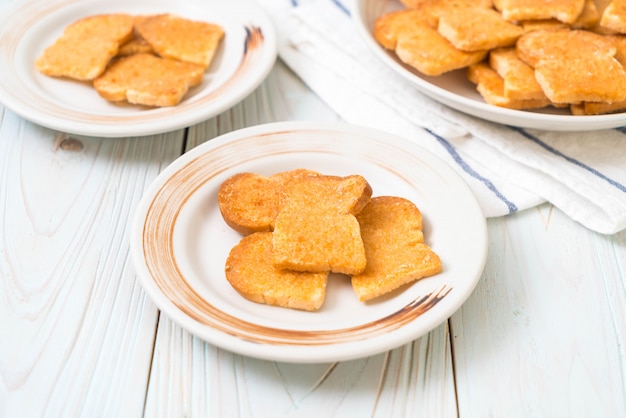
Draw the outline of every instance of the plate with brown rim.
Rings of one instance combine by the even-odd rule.
[[[0,11],[0,102],[23,118],[46,127],[73,134],[102,137],[122,137],[155,134],[183,128],[207,119],[235,105],[255,89],[265,78],[273,66],[277,55],[277,39],[272,23],[261,8],[250,0],[234,0],[226,2],[217,0],[173,2],[164,0],[139,0],[130,2],[122,0],[54,0],[48,1],[29,0],[14,2]],[[210,22],[224,27],[225,35],[213,61],[206,72],[202,83],[192,88],[177,106],[157,108],[110,103],[100,97],[90,83],[44,76],[35,69],[34,62],[44,49],[55,41],[68,25],[83,17],[107,13],[150,14],[169,13],[195,20]]]
[[[228,133],[204,143],[178,158],[161,173],[142,197],[132,226],[131,253],[139,280],[147,293],[163,313],[188,331],[210,343],[236,353],[269,360],[304,363],[340,361],[372,355],[394,348],[418,338],[446,321],[470,295],[482,274],[487,254],[486,222],[475,196],[459,175],[447,164],[415,143],[383,132],[350,125],[303,122],[280,122],[252,127]],[[313,313],[255,303],[245,299],[232,288],[225,278],[224,269],[226,257],[242,236],[226,225],[217,206],[217,191],[224,180],[240,171],[268,175],[297,168],[308,168],[324,174],[340,175],[361,174],[372,185],[373,195],[392,195],[406,197],[419,207],[423,216],[425,242],[442,258],[443,272],[420,280],[367,303],[357,301],[347,276],[331,275],[322,309]]]

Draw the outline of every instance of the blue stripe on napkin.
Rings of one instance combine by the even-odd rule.
[[[539,138],[529,133],[525,130],[520,128],[512,127],[510,128],[524,137],[540,146],[551,153],[564,159],[570,163],[579,167],[589,172],[625,193],[626,193],[626,186],[615,180],[603,174],[597,170],[565,154],[553,147],[540,140]]]
[[[509,211],[509,214],[516,212],[518,208],[515,204],[504,196],[491,181],[480,174],[473,168],[462,158],[453,145],[449,143],[446,139],[438,135],[429,129],[424,129],[427,132],[437,140],[450,155],[454,161],[458,164],[461,169],[469,175],[482,183],[500,200],[506,205]]]

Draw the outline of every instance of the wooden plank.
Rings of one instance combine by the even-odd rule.
[[[129,257],[130,220],[143,192],[163,167],[179,154],[182,146],[182,132],[142,138],[114,139],[72,137],[31,124],[8,111],[3,111],[0,132],[0,271],[1,278],[0,308],[0,416],[62,416],[93,415],[96,411],[103,416],[141,416],[156,329],[157,311],[139,287]]]
[[[623,359],[626,328],[624,318],[626,295],[624,276],[626,270],[625,231],[611,237],[598,235],[574,223],[548,204],[513,216],[489,220],[490,254],[485,272],[474,294],[451,321],[460,416],[555,417],[626,416],[626,391]]]

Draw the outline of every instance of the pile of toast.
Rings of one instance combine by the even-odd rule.
[[[385,48],[393,51],[401,61],[427,76],[437,76],[454,70],[465,69],[468,77],[486,102],[493,105],[518,110],[536,109],[550,106],[569,109],[576,116],[626,111],[626,0],[400,0],[407,8],[388,13],[376,18],[373,37]]]
[[[178,104],[190,88],[201,83],[206,70],[210,65],[224,36],[224,31],[220,26],[212,23],[196,21],[170,14],[138,16],[120,13],[95,15],[82,18],[67,26],[62,35],[36,59],[35,66],[43,74],[54,77],[62,77],[91,83],[101,97],[112,102],[121,102],[154,107],[174,106]]]
[[[419,279],[442,272],[441,258],[424,242],[421,211],[407,199],[394,196],[372,197],[371,185],[361,175],[337,176],[326,175],[307,169],[297,169],[266,176],[247,172],[234,175],[221,184],[218,193],[218,204],[224,222],[244,236],[230,251],[225,264],[225,276],[234,289],[245,298],[258,303],[309,311],[318,311],[323,305],[330,273],[338,273],[350,276],[353,290],[360,301],[369,301]]]

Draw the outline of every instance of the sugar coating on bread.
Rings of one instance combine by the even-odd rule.
[[[278,213],[279,198],[282,188],[290,181],[306,176],[319,175],[316,171],[305,169],[295,169],[266,176],[250,172],[238,173],[230,177],[221,184],[218,193],[218,204],[222,217],[229,226],[238,232],[245,235],[255,232],[268,231],[273,230],[274,221]]]
[[[354,175],[343,177],[322,175],[302,178],[288,183],[281,193],[279,211],[275,221],[273,236],[273,262],[277,267],[303,271],[321,272],[326,271],[348,274],[358,274],[365,268],[366,262],[365,253],[358,223],[354,215],[360,211],[371,198],[372,190],[368,182],[360,175]]]
[[[141,53],[117,59],[110,64],[104,74],[94,80],[94,86],[99,95],[107,100],[115,102],[124,101],[134,104],[157,107],[173,106],[179,103],[190,87],[197,85],[201,82],[204,74],[204,68],[198,65],[159,57],[149,54]]]
[[[179,16],[167,14],[146,17],[136,22],[136,30],[152,47],[160,56],[193,63],[208,68],[213,59],[224,34],[223,28],[217,24],[187,19]]]
[[[547,98],[538,82],[536,81],[534,69],[520,59],[514,46],[505,48],[498,48],[490,51],[489,58],[489,64],[498,74],[503,80],[503,90],[504,96],[512,99],[523,100],[530,100],[535,99],[546,100]]]
[[[277,268],[272,263],[272,232],[257,232],[244,237],[231,250],[226,260],[225,271],[226,278],[236,291],[248,300],[258,303],[309,311],[315,311],[320,309],[324,302],[328,277],[328,272],[311,273],[307,272],[298,272]]]
[[[77,20],[66,28],[61,36],[36,59],[35,66],[43,74],[55,77],[66,77],[78,80],[92,80],[104,72],[108,63],[117,53],[120,45],[131,39],[133,30],[133,19],[130,15],[122,14],[108,14],[91,16]]]
[[[454,45],[458,49],[466,51],[479,51],[508,46],[512,46],[523,31],[521,27],[502,18],[501,14],[492,9],[474,8],[445,13],[440,16],[438,26],[438,32]]]
[[[380,196],[373,198],[357,216],[361,230],[367,258],[367,268],[360,274],[352,276],[351,281],[353,289],[360,301],[367,301],[388,293],[402,286],[422,278],[434,275],[442,271],[442,264],[439,257],[424,241],[422,229],[422,215],[418,208],[410,201],[401,197],[389,196]]]
[[[394,50],[400,60],[410,66],[427,75],[435,76],[479,62],[487,56],[487,51],[463,51],[455,47],[437,31],[428,20],[420,16],[419,10],[405,10],[389,13],[378,18],[375,23],[374,36],[386,48]]]
[[[499,0],[496,4],[505,19],[511,21],[547,19],[553,18],[566,23],[573,23],[579,16],[583,10],[585,4],[585,0],[552,0],[548,1],[540,0]]]

